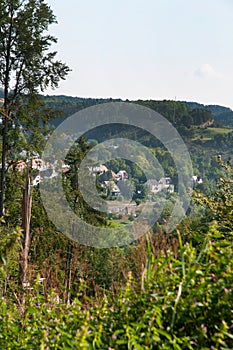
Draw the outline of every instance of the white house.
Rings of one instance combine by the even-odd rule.
[[[172,193],[174,192],[174,186],[170,177],[163,177],[158,181],[155,179],[149,179],[146,183],[146,184],[149,188],[149,190],[153,193],[157,193],[162,191],[163,190],[167,190],[167,192]]]
[[[194,183],[198,184],[202,184],[203,182],[202,178],[199,176],[192,176],[192,179]]]
[[[40,183],[42,179],[40,174],[35,175],[37,176],[32,180],[32,186],[36,186]]]
[[[96,166],[92,166],[88,168],[91,173],[93,173],[93,175],[99,174],[97,175],[99,175],[103,173],[108,171],[108,168],[104,165],[94,165]]]
[[[120,170],[117,174],[118,179],[121,180],[128,179],[128,173],[124,170]]]

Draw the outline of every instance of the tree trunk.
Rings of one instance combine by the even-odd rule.
[[[5,60],[5,64],[4,89],[4,114],[2,122],[3,127],[2,130],[2,166],[1,171],[0,194],[0,217],[4,215],[5,190],[6,168],[6,162],[8,146],[8,131],[9,121],[8,116],[9,112],[9,86],[11,66],[10,62],[11,60],[11,50],[12,40],[13,20],[14,12],[11,6],[10,15],[10,23],[8,35],[6,51]]]
[[[25,188],[23,192],[22,211],[22,223],[23,237],[22,246],[20,254],[19,265],[19,280],[21,287],[24,287],[25,285],[27,275],[28,265],[28,259],[30,244],[30,224],[31,216],[32,198],[30,188],[30,184],[29,169],[28,167],[27,170],[27,175]],[[28,166],[29,167],[29,163]]]
[[[70,305],[70,292],[71,286],[72,268],[73,255],[73,251],[74,245],[73,247],[73,242],[69,242],[68,245],[68,247],[66,259],[66,272],[65,289],[65,300],[68,305]]]
[[[4,115],[3,118],[3,124],[2,143],[2,157],[1,172],[0,197],[0,217],[4,215],[4,211],[5,193],[5,189],[6,169],[6,164],[7,144],[7,139],[8,125],[8,121],[6,117]]]
[[[3,125],[2,132],[2,156],[1,173],[0,194],[0,217],[4,215],[4,210],[5,194],[6,188],[5,190],[6,170],[6,163],[8,147],[8,135],[9,119],[8,112],[9,114],[8,101],[8,83],[6,80],[4,91],[4,108],[3,106],[4,112],[2,122],[2,127]]]

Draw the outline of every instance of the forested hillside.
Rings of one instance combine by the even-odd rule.
[[[193,102],[183,102],[186,104],[191,108],[194,109],[205,109],[211,111],[213,116],[215,120],[223,125],[231,127],[233,127],[233,111],[229,108],[221,106],[215,105],[204,105],[199,103]]]
[[[203,122],[213,119],[225,126],[233,127],[233,111],[227,107],[216,105],[205,105],[197,102],[175,101],[152,101],[154,100],[146,101],[139,100],[137,101],[132,101],[149,107],[157,111],[167,117],[171,122],[175,122],[179,124],[182,119],[182,123],[183,126],[199,125]],[[63,112],[63,119],[82,109],[96,104],[108,102],[119,102],[123,100],[119,99],[101,99],[64,96],[51,96],[47,95],[42,97],[46,99],[46,105],[50,108]],[[57,125],[61,122],[60,118],[52,120],[54,124]],[[4,97],[3,89],[0,88],[0,98]],[[200,117],[197,116],[198,112],[197,110],[200,110]],[[211,112],[208,115],[207,111]],[[186,109],[184,105],[188,107]]]
[[[220,153],[225,162],[231,157],[233,149],[233,131],[231,127],[224,126],[216,122],[216,118],[217,112],[221,114],[225,107],[213,106],[206,109],[204,105],[195,103],[190,105],[186,103],[166,100],[160,101],[147,100],[130,101],[132,102],[153,109],[169,120],[184,139],[192,157],[195,174],[201,175],[205,180],[203,185],[201,186],[202,190],[208,191],[213,185],[219,175],[219,171],[216,167],[216,158]],[[168,176],[175,178],[174,165],[162,143],[143,130],[123,125],[117,124],[115,127],[106,125],[88,132],[85,136],[88,139],[93,139],[98,142],[102,142],[110,137],[123,137],[138,140],[147,147],[156,148],[160,148],[160,159],[161,163],[166,170]],[[59,118],[52,119],[51,123],[56,126],[63,121],[67,117],[84,108],[94,105],[109,102],[118,102],[121,100],[103,99],[85,99],[72,97],[58,96],[47,96],[45,99],[45,104],[55,111],[55,116],[59,113]]]
[[[188,127],[192,125],[200,125],[209,120],[214,119],[218,122],[226,126],[232,126],[232,113],[231,109],[226,107],[215,105],[204,105],[196,102],[174,101],[165,100],[161,101],[152,100],[144,101],[146,100],[131,101],[127,100],[127,102],[134,102],[152,108],[166,117],[172,122]],[[85,98],[65,96],[45,96],[46,104],[53,109],[62,110],[65,118],[82,109],[96,104],[108,102],[118,102],[123,100],[110,98],[108,99],[103,99]],[[60,121],[59,119],[53,122],[57,125]]]

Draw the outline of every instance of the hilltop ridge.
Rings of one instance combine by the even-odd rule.
[[[207,105],[194,101],[190,102],[186,101],[160,100],[141,100],[143,99],[135,100],[124,100],[120,98],[116,99],[110,98],[93,98],[75,97],[67,95],[41,95],[43,99],[45,99],[47,106],[55,109],[63,111],[64,118],[82,109],[96,104],[110,102],[121,102],[125,101],[134,103],[138,103],[146,106],[158,111],[159,113],[164,114],[169,120],[169,115],[173,115],[174,107],[179,121],[179,113],[182,108],[181,105],[189,107],[184,114],[190,114],[187,112],[191,112],[191,116],[196,113],[191,111],[197,111],[197,110],[208,111],[212,113],[209,115],[205,114],[204,121],[202,122],[206,122],[212,119],[226,127],[233,127],[233,111],[228,107],[220,105]],[[189,126],[191,120],[187,121],[189,119],[184,120],[183,116],[182,116],[185,126]],[[4,97],[3,89],[0,88],[0,100]],[[61,118],[55,120],[55,124],[59,124],[61,122]]]

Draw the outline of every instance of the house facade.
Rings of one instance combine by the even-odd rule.
[[[147,187],[148,186],[151,193],[158,193],[162,191],[162,190],[166,190],[169,193],[173,193],[174,191],[174,186],[170,177],[163,177],[159,180],[153,179],[149,179],[146,183]]]

